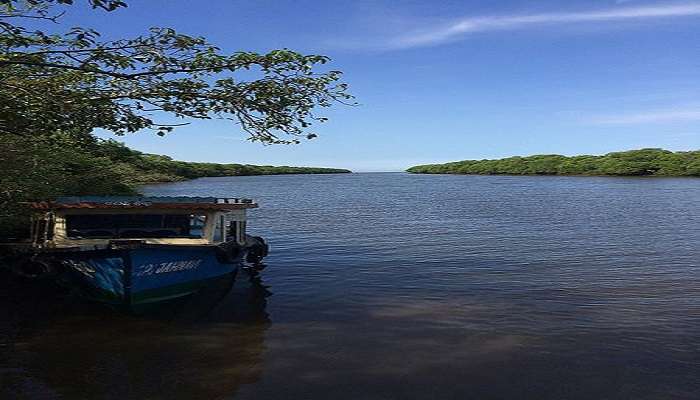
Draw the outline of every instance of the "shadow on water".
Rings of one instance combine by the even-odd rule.
[[[266,310],[266,298],[270,293],[258,277],[243,272],[236,279],[229,277],[186,299],[148,310],[137,315],[127,315],[96,304],[88,304],[49,282],[21,282],[6,276],[0,276],[0,398],[25,399],[80,398],[99,399],[149,398],[158,399],[227,398],[234,395],[241,385],[255,382],[260,379],[265,349],[264,336],[271,323]]]

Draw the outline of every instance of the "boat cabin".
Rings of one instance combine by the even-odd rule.
[[[253,200],[234,198],[166,197],[63,197],[50,202],[38,202],[30,204],[34,212],[31,223],[31,236],[33,248],[102,248],[114,243],[127,244],[131,241],[148,244],[187,245],[215,245],[229,241],[235,241],[243,245],[246,239],[246,209],[259,207]]]

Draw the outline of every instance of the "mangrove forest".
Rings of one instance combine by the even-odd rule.
[[[527,175],[578,175],[601,176],[700,176],[700,151],[680,151],[676,152],[655,148],[643,149],[619,152],[613,152],[603,155],[581,155],[577,156],[549,155],[535,155],[522,157],[518,156],[499,159],[469,160],[440,164],[422,165],[411,167],[406,171],[412,173],[437,174]]]
[[[167,156],[144,153],[134,150],[115,140],[103,140],[91,135],[78,136],[57,133],[52,135],[41,135],[24,137],[16,135],[5,135],[0,142],[0,164],[2,168],[0,183],[4,197],[0,204],[0,236],[12,236],[27,229],[27,214],[22,202],[49,199],[64,195],[138,195],[138,185],[150,183],[179,181],[203,177],[286,174],[346,173],[351,171],[342,169],[282,166],[265,166],[238,164],[223,164],[177,161]]]

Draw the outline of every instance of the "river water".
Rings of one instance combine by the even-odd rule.
[[[251,213],[249,232],[266,237],[272,249],[260,278],[238,277],[231,291],[198,297],[155,316],[126,316],[61,293],[49,298],[51,288],[7,282],[0,296],[0,397],[25,399],[122,398],[187,399],[700,399],[700,179],[409,175],[400,173],[212,178],[143,188],[147,195],[253,197],[262,205]]]

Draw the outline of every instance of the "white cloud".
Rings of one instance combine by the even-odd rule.
[[[668,123],[687,122],[700,121],[700,107],[692,107],[688,108],[681,108],[661,110],[623,114],[597,116],[590,119],[591,123],[604,125],[630,125],[656,123]]]
[[[407,48],[437,44],[456,39],[466,34],[471,33],[501,30],[512,30],[549,25],[591,22],[607,22],[627,20],[639,20],[678,17],[700,16],[700,3],[688,4],[662,5],[630,7],[620,7],[611,9],[585,12],[562,12],[520,15],[485,16],[481,17],[467,17],[439,27],[431,27],[389,40],[386,47],[395,48]]]

